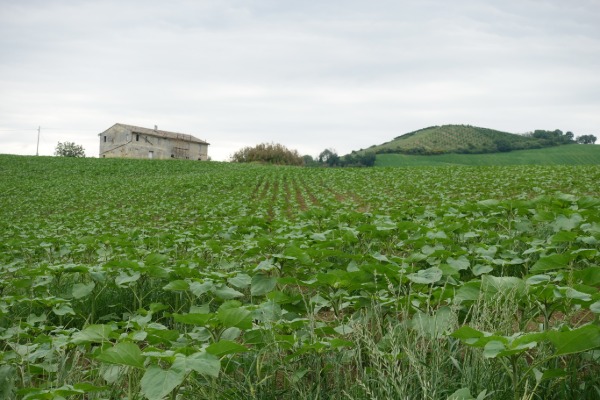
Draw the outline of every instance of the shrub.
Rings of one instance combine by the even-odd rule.
[[[252,147],[244,147],[231,156],[231,162],[245,163],[254,162],[281,165],[304,165],[304,158],[299,154],[297,150],[291,150],[281,144],[269,143],[262,143]]]
[[[78,145],[73,142],[63,142],[65,143],[58,142],[58,143],[55,149],[54,155],[64,157],[81,157],[81,158],[85,157],[85,153],[84,148],[80,145]]]

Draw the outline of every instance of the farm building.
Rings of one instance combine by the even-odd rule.
[[[153,129],[134,126],[117,123],[103,132],[99,134],[100,143],[99,158],[143,158],[166,159],[172,158],[177,159],[208,160],[208,143],[191,135],[160,130],[156,127]]]

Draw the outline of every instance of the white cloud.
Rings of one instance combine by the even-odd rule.
[[[521,1],[321,1],[317,2],[247,1],[105,1],[0,1],[0,153],[35,154],[36,126],[42,125],[41,154],[51,154],[57,141],[75,141],[84,145],[89,156],[97,154],[97,133],[118,122],[191,133],[212,143],[208,153],[221,161],[241,147],[267,141],[279,142],[313,155],[330,146],[342,153],[387,141],[403,133],[434,124],[461,123],[519,132],[541,128],[571,130],[578,134],[593,133],[600,124],[600,79],[597,73],[600,66],[600,6],[597,2]]]

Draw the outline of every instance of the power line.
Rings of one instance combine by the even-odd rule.
[[[38,126],[37,132],[38,131],[37,139],[36,156],[40,155],[39,154],[39,142],[40,138],[41,126]]]
[[[71,128],[67,129],[55,128],[50,127],[50,128],[45,127],[44,129],[47,130],[55,131],[68,132],[91,132],[98,133],[98,130],[94,129],[75,129]],[[39,129],[37,128],[25,128],[23,129],[0,129],[1,132],[23,132],[36,131]]]

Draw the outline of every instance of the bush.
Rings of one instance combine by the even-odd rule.
[[[304,163],[303,157],[299,154],[297,150],[291,150],[280,144],[268,143],[262,143],[252,147],[246,147],[239,150],[231,156],[231,162],[245,163],[254,162],[281,165],[303,165]]]
[[[62,157],[76,157],[85,158],[85,153],[84,148],[80,145],[78,145],[73,142],[67,142],[63,143],[59,142],[58,143],[55,149],[54,155]]]
[[[323,165],[326,165],[332,167],[338,165],[340,161],[340,157],[334,149],[326,149],[320,153],[318,157],[318,161]]]
[[[577,143],[582,144],[593,144],[596,142],[597,138],[593,135],[582,135],[577,138]]]

